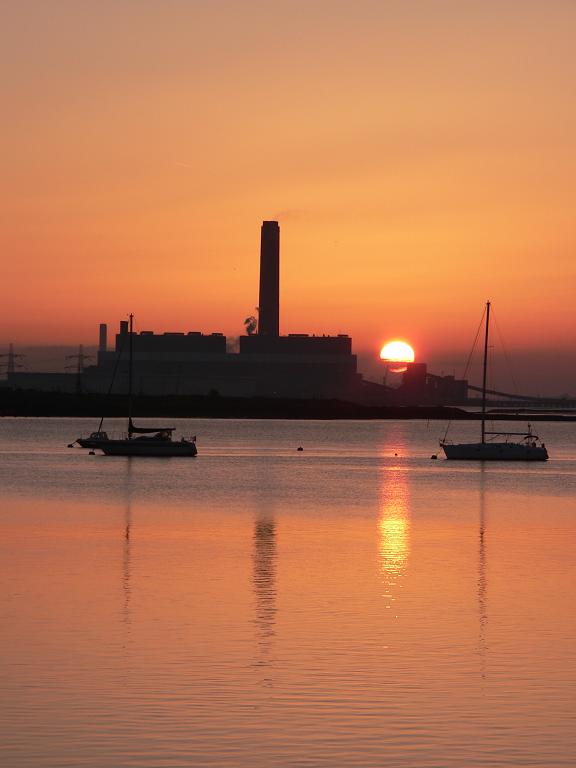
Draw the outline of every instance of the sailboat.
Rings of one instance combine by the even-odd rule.
[[[549,458],[545,444],[533,433],[530,424],[526,432],[494,432],[486,430],[486,394],[488,359],[488,347],[491,304],[488,300],[486,304],[485,320],[482,399],[481,422],[481,441],[474,443],[452,443],[445,438],[439,441],[447,459],[474,460],[492,460],[545,461]]]
[[[102,450],[105,455],[126,456],[170,457],[178,456],[187,457],[197,456],[196,438],[173,440],[174,427],[137,427],[132,420],[133,360],[133,315],[130,313],[129,334],[129,364],[128,387],[128,424],[126,437],[117,439],[109,438],[106,432],[102,431],[102,419],[98,430],[86,438],[79,438],[76,442],[83,447]]]

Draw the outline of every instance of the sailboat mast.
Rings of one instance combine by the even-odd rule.
[[[485,427],[486,405],[487,366],[488,356],[489,325],[490,311],[490,301],[487,301],[486,306],[485,338],[484,347],[483,375],[482,394],[482,404],[481,427],[481,441],[483,445],[485,442]]]
[[[133,314],[131,313],[129,317],[129,361],[128,384],[128,435],[131,439],[131,432],[132,422],[131,418],[132,412],[132,401],[133,379]]]

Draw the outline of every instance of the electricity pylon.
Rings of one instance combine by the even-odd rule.
[[[79,344],[78,354],[65,356],[67,360],[77,360],[77,363],[65,366],[65,369],[75,369],[77,374],[76,383],[76,392],[81,395],[82,391],[82,375],[84,371],[84,367],[85,361],[93,357],[84,353],[84,349],[82,344]]]

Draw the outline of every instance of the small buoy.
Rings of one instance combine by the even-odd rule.
[[[297,449],[298,452],[300,452],[304,450],[302,446],[299,446]]]
[[[393,455],[396,457],[399,455],[396,453]]]
[[[95,452],[93,451],[89,451],[89,455],[95,455]]]
[[[436,454],[433,454],[431,457],[432,460],[437,460],[437,458],[438,458]]]

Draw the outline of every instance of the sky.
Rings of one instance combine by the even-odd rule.
[[[275,218],[281,225],[281,332],[349,333],[362,360],[375,361],[384,341],[405,338],[432,370],[458,373],[465,360],[486,300],[492,300],[510,354],[519,358],[521,377],[538,376],[539,391],[576,392],[574,333],[576,326],[576,118],[574,41],[576,33],[576,3],[572,0],[354,0],[197,1],[189,0],[0,0],[0,84],[3,106],[0,196],[0,245],[3,285],[0,307],[0,346],[95,344],[99,322],[115,325],[133,311],[140,329],[220,331],[233,338],[243,332],[242,321],[257,305],[260,223]]]

